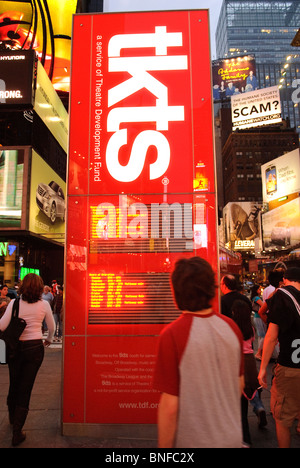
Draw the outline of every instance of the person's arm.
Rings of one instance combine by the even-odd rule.
[[[4,314],[1,318],[0,321],[0,330],[2,331],[6,330],[6,329],[10,323],[12,315],[12,307],[13,301],[11,301],[8,305]]]
[[[240,375],[240,381],[239,379],[240,385],[240,394],[242,395],[244,390],[245,384],[245,379],[243,374],[241,377]]]
[[[45,319],[48,330],[48,334],[46,339],[44,343],[45,347],[49,347],[52,342],[55,330],[55,323],[52,311],[50,306],[48,302],[44,301],[45,302],[46,312]]]
[[[173,448],[174,445],[177,426],[177,421],[179,402],[179,397],[166,393],[162,393],[158,410],[158,448]]]
[[[267,323],[267,316],[268,306],[267,302],[264,302],[260,308],[258,312],[259,315],[262,320],[266,323]]]
[[[258,377],[259,382],[262,387],[267,388],[267,383],[266,379],[267,375],[267,366],[271,358],[276,344],[278,339],[279,327],[275,323],[270,323],[264,340],[262,359],[261,363],[260,370]]]

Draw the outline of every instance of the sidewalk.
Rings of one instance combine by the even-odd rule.
[[[46,349],[44,362],[39,372],[32,395],[30,411],[24,427],[28,438],[17,448],[134,448],[157,448],[156,440],[126,439],[101,439],[82,437],[67,437],[61,435],[61,369],[62,351],[61,346],[56,345]],[[267,412],[268,424],[265,429],[259,429],[257,425],[257,419],[249,404],[249,422],[253,448],[277,448],[277,444],[274,421],[270,413],[269,405],[270,391],[263,390],[262,398]],[[6,399],[9,381],[7,366],[0,365],[0,448],[11,448],[11,428],[9,424],[6,403]],[[300,438],[293,427],[292,448],[300,448]]]

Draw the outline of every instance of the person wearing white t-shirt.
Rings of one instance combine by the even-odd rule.
[[[282,283],[283,279],[283,270],[279,269],[277,270],[270,271],[268,276],[269,286],[264,289],[262,297],[263,301],[265,302],[280,285],[279,283]]]

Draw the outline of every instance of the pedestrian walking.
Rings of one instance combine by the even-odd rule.
[[[8,289],[7,285],[3,285],[1,286],[0,287],[0,318],[3,316],[6,309],[11,300],[8,296]]]
[[[261,366],[258,378],[260,383],[263,387],[267,388],[267,367],[278,339],[280,347],[280,350],[272,384],[271,393],[271,409],[276,425],[276,431],[279,448],[286,448],[290,447],[291,437],[291,428],[295,420],[298,419],[298,429],[300,429],[299,419],[300,413],[300,268],[294,267],[286,270],[284,274],[284,286],[278,289],[275,293],[268,301],[269,310],[268,317],[269,324],[264,343]]]
[[[62,324],[63,302],[63,288],[59,285],[57,285],[57,292],[53,299],[52,306],[53,314],[55,322],[55,330],[54,341],[60,341],[62,337]]]
[[[222,293],[221,302],[221,313],[232,319],[232,306],[235,300],[241,300],[245,301],[248,305],[251,312],[251,301],[243,294],[239,291],[239,287],[238,283],[236,279],[233,275],[226,275],[221,279],[220,288]]]
[[[252,443],[248,420],[248,413],[249,401],[253,408],[253,409],[258,418],[259,426],[261,429],[267,425],[266,412],[260,396],[259,390],[258,374],[254,354],[253,345],[255,334],[252,324],[248,306],[244,301],[237,300],[234,303],[232,308],[233,318],[241,331],[243,336],[244,369],[245,385],[241,399],[242,421],[244,447],[250,447]]]
[[[254,312],[254,316],[253,320],[255,327],[258,340],[258,348],[257,352],[255,356],[256,359],[261,360],[263,345],[264,340],[267,328],[266,325],[259,315],[259,311],[263,304],[261,297],[261,286],[255,283],[251,289],[252,312]]]
[[[7,401],[10,422],[13,426],[13,432],[12,445],[16,446],[25,440],[26,435],[22,430],[26,420],[29,409],[31,394],[37,374],[44,358],[44,347],[50,346],[54,332],[54,322],[52,312],[49,303],[41,299],[44,285],[42,279],[37,275],[32,273],[25,276],[23,280],[19,291],[20,297],[19,312],[19,316],[26,321],[27,325],[20,338],[16,355],[13,357],[8,356],[8,362],[10,383]],[[0,320],[0,330],[3,331],[8,327],[11,319],[14,299],[9,304],[4,315]],[[42,340],[42,324],[45,317],[48,328],[48,335],[44,344]]]
[[[171,276],[176,304],[182,315],[163,330],[160,338],[153,386],[162,393],[158,413],[158,444],[160,448],[182,447],[187,448],[191,447],[214,448],[221,447],[241,448],[242,444],[241,408],[240,401],[243,385],[243,339],[240,331],[234,321],[225,316],[218,314],[213,310],[212,303],[215,296],[216,286],[214,273],[209,263],[199,257],[178,260]]]

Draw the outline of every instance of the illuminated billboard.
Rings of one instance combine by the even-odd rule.
[[[213,87],[213,97],[215,102],[226,101],[230,101],[232,96],[254,91],[258,88],[258,81],[256,77],[256,67],[255,56],[251,55],[244,55],[246,56],[220,59],[212,61]]]
[[[295,193],[300,192],[300,158],[299,149],[296,149],[261,166],[262,182],[263,200],[266,204],[272,201]]]
[[[32,107],[33,103],[34,95],[33,87],[34,83],[35,55],[34,51],[0,51],[0,108],[15,107]]]
[[[72,24],[72,15],[75,14],[77,6],[77,0],[26,1],[0,1],[0,41],[1,49],[14,49],[19,51],[24,50],[33,50],[37,52],[38,57],[45,68],[56,90],[69,91],[70,71],[71,42]]]
[[[223,210],[223,216],[225,235],[225,239],[224,237],[226,247],[232,250],[239,251],[248,251],[261,250],[261,244],[262,240],[261,231],[261,219],[260,214],[262,206],[257,202],[241,202],[235,203],[231,202],[226,205]]]
[[[236,95],[232,96],[231,101],[232,120],[233,130],[250,128],[282,122],[281,111],[281,106],[280,95],[278,86],[275,86],[240,95]]]
[[[71,85],[66,273],[64,396],[63,420],[65,433],[75,424],[108,424],[125,425],[155,424],[159,394],[152,389],[152,375],[156,354],[157,337],[164,326],[178,317],[170,284],[170,274],[177,259],[197,255],[209,260],[217,273],[218,267],[217,224],[213,140],[213,127],[208,12],[203,10],[192,11],[80,15],[74,16]]]
[[[40,235],[50,240],[54,240],[60,242],[64,242],[65,238],[66,184],[46,162],[32,149],[30,197],[29,231]]]
[[[288,248],[299,245],[300,241],[300,198],[297,198],[283,205],[273,209],[268,212],[263,214],[262,218],[263,222],[264,242],[264,248],[268,250],[276,250]]]
[[[34,103],[34,110],[44,123],[48,129],[66,153],[68,148],[69,115],[64,106],[40,62],[38,62],[37,66],[36,89]]]
[[[25,229],[26,225],[26,205],[27,195],[28,173],[28,167],[29,149],[22,147],[0,147],[0,226],[2,230],[21,229]]]

